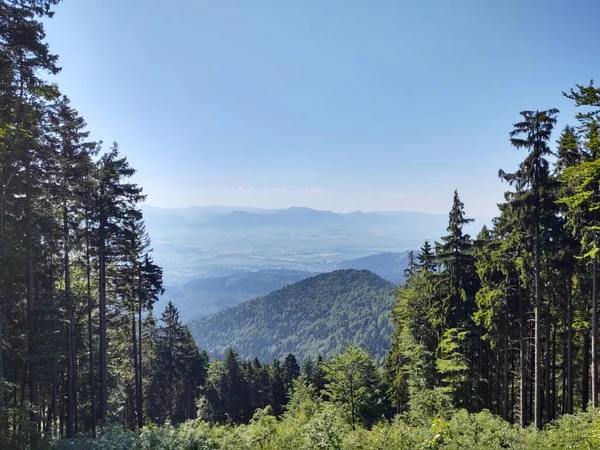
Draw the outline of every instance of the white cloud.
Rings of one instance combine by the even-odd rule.
[[[222,191],[227,192],[235,191],[239,192],[258,193],[266,195],[270,194],[293,195],[316,195],[323,194],[328,193],[322,189],[318,187],[309,188],[305,189],[291,189],[284,187],[278,187],[262,189],[257,188],[253,187],[241,186],[231,187],[227,186],[221,188]]]

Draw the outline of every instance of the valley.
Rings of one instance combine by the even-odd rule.
[[[443,235],[447,226],[447,215],[416,212],[369,212],[337,213],[297,207],[277,210],[215,206],[168,209],[147,206],[143,208],[147,229],[153,238],[154,256],[163,266],[166,291],[154,308],[160,312],[170,299],[180,310],[182,320],[186,323],[215,313],[313,275],[340,269],[367,269],[397,285],[402,281],[402,273],[406,265],[408,251],[418,249],[425,239]],[[483,218],[471,227],[473,231],[490,220]]]

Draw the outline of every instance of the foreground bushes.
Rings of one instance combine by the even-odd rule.
[[[550,425],[539,433],[532,429],[522,430],[485,411],[477,414],[470,414],[460,410],[448,420],[438,418],[431,421],[428,425],[411,423],[410,417],[398,417],[392,423],[383,422],[376,425],[371,429],[359,428],[352,430],[335,406],[323,402],[316,409],[300,408],[293,412],[288,411],[281,420],[273,416],[269,408],[258,410],[250,424],[237,426],[223,425],[211,425],[202,421],[190,421],[175,428],[169,425],[148,427],[136,433],[115,428],[106,429],[102,437],[95,440],[84,438],[73,441],[56,441],[52,448],[63,450],[71,449],[96,450],[206,450],[215,449],[238,450],[308,450],[317,449],[372,450],[495,449],[568,449],[577,450],[600,449],[600,411],[596,410],[565,417]]]

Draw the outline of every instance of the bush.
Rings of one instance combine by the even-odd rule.
[[[344,418],[344,414],[336,405],[318,400],[312,392],[308,392],[301,386],[297,386],[296,398],[282,418],[275,417],[270,407],[256,411],[250,424],[237,426],[227,425],[212,425],[201,420],[190,421],[175,427],[169,425],[144,427],[139,433],[124,430],[118,426],[104,429],[98,438],[82,437],[72,440],[61,440],[54,442],[51,448],[55,450],[305,450],[464,450],[472,449],[557,450],[584,450],[600,448],[600,409],[565,417],[548,425],[540,432],[530,428],[522,430],[487,411],[471,415],[464,410],[456,411],[450,418],[440,417],[428,420],[407,416],[399,416],[391,422],[382,421],[369,429],[362,427],[353,430]]]

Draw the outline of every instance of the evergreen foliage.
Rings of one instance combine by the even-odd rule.
[[[600,196],[600,91],[592,81],[564,93],[579,109],[576,126],[565,126],[553,151],[550,144],[558,110],[522,111],[509,136],[510,145],[528,152],[514,172],[498,171],[509,187],[491,228],[484,227],[474,240],[463,229],[471,220],[455,190],[446,233],[434,247],[426,240],[418,255],[410,254],[404,284],[397,289],[369,271],[343,270],[310,278],[192,325],[192,331],[182,324],[176,307],[171,303],[156,317],[152,308],[163,290],[161,267],[154,261],[140,206],[145,197],[142,188],[131,181],[135,171],[115,142],[108,150],[89,139],[86,123],[56,85],[45,79],[59,73],[58,61],[45,42],[43,22],[50,19],[59,0],[24,0],[0,2],[0,449],[87,448],[158,449],[166,448],[289,449],[599,448],[600,427],[598,405],[598,243]],[[199,348],[192,335],[211,352],[223,357],[209,362],[208,353]]]
[[[365,348],[381,361],[387,352],[391,330],[389,314],[394,302],[394,286],[371,272],[350,269],[331,272],[306,279],[257,299],[235,306],[227,310],[191,323],[190,329],[200,347],[206,349],[211,356],[222,357],[227,348],[233,346],[244,357],[257,357],[264,361],[280,358],[291,352],[301,361],[309,357],[315,359],[319,354],[328,357],[339,354],[350,342]]]

